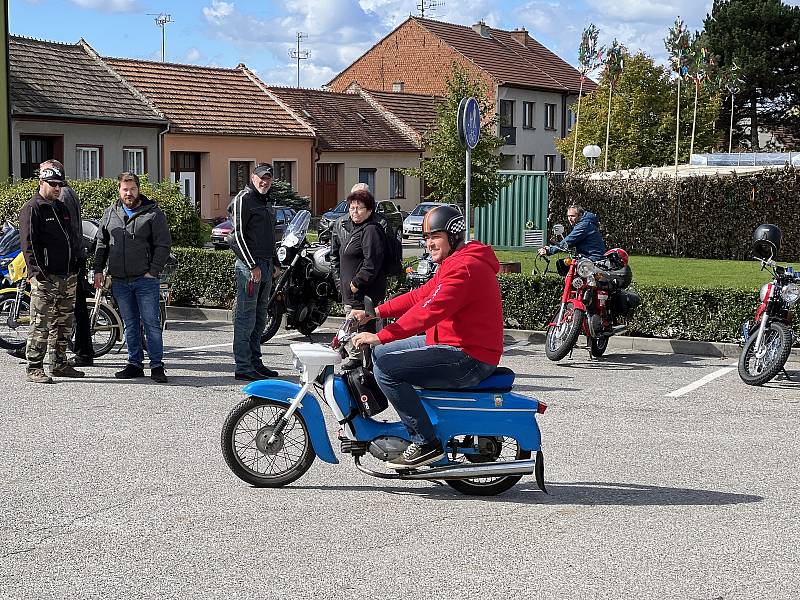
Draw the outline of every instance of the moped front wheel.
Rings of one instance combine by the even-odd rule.
[[[583,310],[575,308],[571,301],[565,304],[560,322],[547,328],[545,351],[547,358],[553,361],[557,361],[565,357],[572,349],[575,345],[581,331],[585,314]]]
[[[299,412],[295,412],[286,425],[275,437],[273,442],[269,442],[277,426],[287,409],[287,405],[268,399],[251,397],[242,401],[229,413],[222,428],[221,439],[222,454],[228,466],[238,478],[256,487],[280,487],[295,481],[309,469],[316,456],[304,419]]]
[[[122,337],[122,329],[119,324],[119,318],[114,314],[109,306],[101,303],[97,308],[97,316],[94,324],[90,329],[91,341],[95,358],[107,354]],[[73,324],[73,331],[68,343],[70,350],[74,352],[75,344],[76,327]],[[90,316],[94,310],[95,305],[93,299],[87,302],[87,310]]]
[[[279,329],[282,322],[284,310],[283,303],[276,300],[267,308],[267,319],[265,329],[261,338],[261,344],[265,343],[275,336]]]
[[[0,295],[0,348],[11,350],[20,350],[26,346],[30,324],[30,299],[26,294],[19,300],[20,304],[16,319],[12,318],[16,307],[17,299],[16,292],[7,292]]]
[[[760,347],[756,348],[757,331],[753,331],[743,349],[738,362],[738,372],[743,382],[749,385],[760,386],[772,379],[784,366],[791,352],[792,340],[792,333],[782,322],[772,321],[765,329]]]
[[[498,437],[478,436],[478,443],[479,453],[462,455],[464,463],[488,463],[519,460],[528,460],[531,456],[531,452],[522,450],[515,439],[508,437]],[[463,494],[485,496],[495,495],[505,492],[521,480],[522,475],[511,475],[506,476],[451,480],[445,480],[447,484]],[[457,438],[453,442],[460,444],[471,442],[471,436],[465,436],[466,440]]]

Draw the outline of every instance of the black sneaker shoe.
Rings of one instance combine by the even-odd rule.
[[[68,360],[68,364],[73,367],[82,367],[93,366],[93,358],[90,357],[78,356],[77,355],[72,358]]]
[[[120,379],[130,379],[144,377],[144,370],[140,367],[134,365],[128,364],[124,369],[115,373],[115,378]]]
[[[277,371],[269,368],[262,364],[260,365],[255,365],[253,368],[254,372],[265,377],[275,377],[279,374]]]
[[[234,376],[236,380],[251,381],[258,381],[263,380],[268,378],[268,376],[259,373],[255,371],[251,371],[249,372],[235,372]]]
[[[25,346],[24,347],[11,350],[7,350],[7,353],[13,357],[24,360],[26,360]]]
[[[151,368],[151,372],[150,376],[152,380],[158,383],[167,383],[168,379],[165,373],[164,366],[159,367]]]
[[[410,444],[402,454],[391,461],[387,462],[387,467],[397,470],[403,470],[414,469],[437,461],[446,455],[441,444],[438,440],[431,443],[422,445],[414,443]]]

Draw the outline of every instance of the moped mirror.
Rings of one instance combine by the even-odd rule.
[[[373,300],[368,296],[364,296],[364,309],[367,315],[371,317],[375,317],[375,308]]]
[[[555,224],[552,229],[554,235],[557,236],[563,236],[565,229],[563,225],[561,224]]]

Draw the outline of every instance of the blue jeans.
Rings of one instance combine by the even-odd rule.
[[[128,280],[112,277],[112,292],[118,304],[125,328],[125,339],[128,350],[128,363],[143,369],[144,355],[141,335],[140,322],[143,326],[147,342],[150,368],[163,367],[163,350],[162,327],[160,313],[160,279],[153,277],[143,276]]]
[[[266,323],[272,280],[273,265],[271,261],[259,261],[258,265],[261,269],[261,279],[259,284],[252,283],[252,294],[248,295],[247,285],[250,280],[251,274],[250,270],[245,263],[237,259],[235,263],[235,274],[237,290],[234,317],[234,329],[233,350],[236,366],[236,372],[245,373],[252,372],[256,366],[262,364],[261,339]]]
[[[436,440],[436,435],[430,419],[414,387],[453,389],[472,387],[493,373],[497,366],[477,361],[458,348],[445,345],[425,346],[425,336],[416,336],[376,346],[373,350],[373,370],[378,384],[399,415],[410,434],[412,442],[425,445]]]

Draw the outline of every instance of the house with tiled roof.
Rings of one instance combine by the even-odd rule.
[[[54,157],[64,163],[68,178],[93,179],[105,176],[114,177],[124,170],[153,174],[159,179],[159,136],[166,129],[167,121],[145,98],[109,69],[84,40],[71,44],[46,41],[17,36],[9,36],[9,99],[12,125],[11,130],[12,170],[14,178],[34,177],[41,161]]]
[[[354,183],[367,183],[378,201],[390,200],[405,210],[411,210],[420,201],[420,181],[402,174],[401,169],[419,167],[422,148],[420,140],[411,127],[394,118],[379,106],[354,93],[338,93],[324,90],[270,86],[269,90],[316,132],[318,156],[316,170],[315,210],[323,213],[345,198]]]
[[[104,58],[105,63],[130,84],[169,120],[169,129],[163,136],[163,169],[172,181],[179,182],[186,195],[195,202],[203,218],[212,218],[224,215],[231,198],[246,185],[252,167],[259,162],[270,162],[274,164],[276,178],[289,182],[300,195],[312,196],[314,185],[313,175],[315,132],[267,89],[263,82],[242,63],[235,68],[216,68],[118,58]]]
[[[565,161],[556,150],[554,140],[566,136],[574,121],[570,107],[577,100],[581,78],[580,72],[534,39],[523,29],[511,31],[492,28],[481,22],[469,27],[416,17],[410,17],[327,84],[333,91],[344,91],[355,83],[366,90],[381,92],[399,91],[436,96],[446,95],[446,82],[454,63],[464,68],[471,77],[486,84],[490,98],[496,105],[499,117],[499,135],[507,140],[501,149],[503,169],[558,170],[565,168]],[[583,87],[584,92],[592,91],[597,86],[587,79]]]

